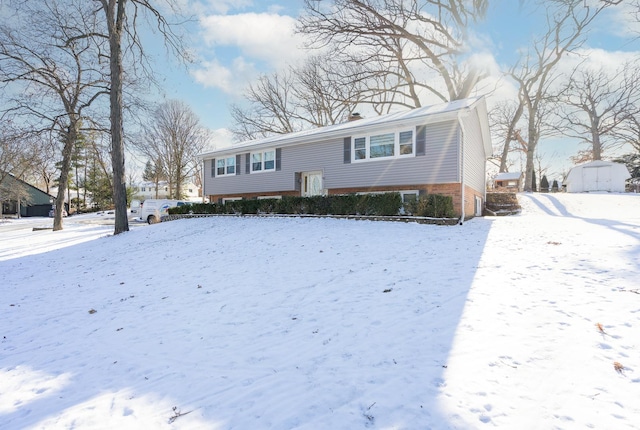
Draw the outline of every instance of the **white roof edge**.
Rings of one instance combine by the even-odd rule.
[[[518,179],[523,176],[523,172],[502,172],[500,173],[499,173],[494,176],[494,180]]]
[[[411,125],[411,126],[449,119],[456,119],[462,111],[469,111],[475,108],[479,110],[479,115],[487,115],[486,101],[483,96],[432,105],[395,113],[348,122],[287,134],[271,136],[266,138],[250,141],[200,154],[198,158],[202,160],[221,155],[233,154],[252,150],[257,148],[282,147],[307,143],[320,138],[324,139],[339,136],[346,136],[388,126]],[[488,125],[480,121],[486,153],[490,155],[492,148]]]

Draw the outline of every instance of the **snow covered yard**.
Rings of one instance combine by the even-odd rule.
[[[521,194],[521,216],[477,219],[455,227],[325,219],[217,218],[186,220],[141,227],[114,237],[109,226],[70,223],[64,232],[18,230],[0,232],[0,427],[10,429],[124,428],[211,429],[470,429],[482,428],[529,429],[637,428],[640,421],[640,282],[640,195],[623,194]]]

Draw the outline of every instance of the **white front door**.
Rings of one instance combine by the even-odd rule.
[[[322,172],[318,171],[316,172],[308,172],[302,173],[301,180],[302,181],[301,188],[302,193],[300,194],[304,197],[319,195],[323,195],[323,189]]]

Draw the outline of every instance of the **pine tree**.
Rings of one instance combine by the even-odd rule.
[[[151,182],[155,181],[156,175],[156,171],[155,167],[150,160],[147,162],[142,176],[143,180]]]
[[[543,192],[548,192],[549,190],[549,183],[547,178],[546,175],[543,175],[543,176],[540,183],[540,191]]]

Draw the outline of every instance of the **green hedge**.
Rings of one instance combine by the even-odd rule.
[[[455,214],[452,197],[435,194],[430,194],[428,195],[422,196],[417,200],[410,202],[405,205],[405,212],[412,215],[416,216],[438,218],[454,218]]]
[[[304,197],[285,196],[280,199],[246,199],[227,202],[223,204],[209,203],[211,204],[197,203],[168,209],[170,214],[282,214],[349,215],[384,216],[397,216],[404,208],[404,213],[410,215],[441,218],[448,217],[454,217],[452,198],[448,196],[430,195],[423,197],[416,201],[403,205],[400,193],[385,193],[381,194],[357,194]]]

